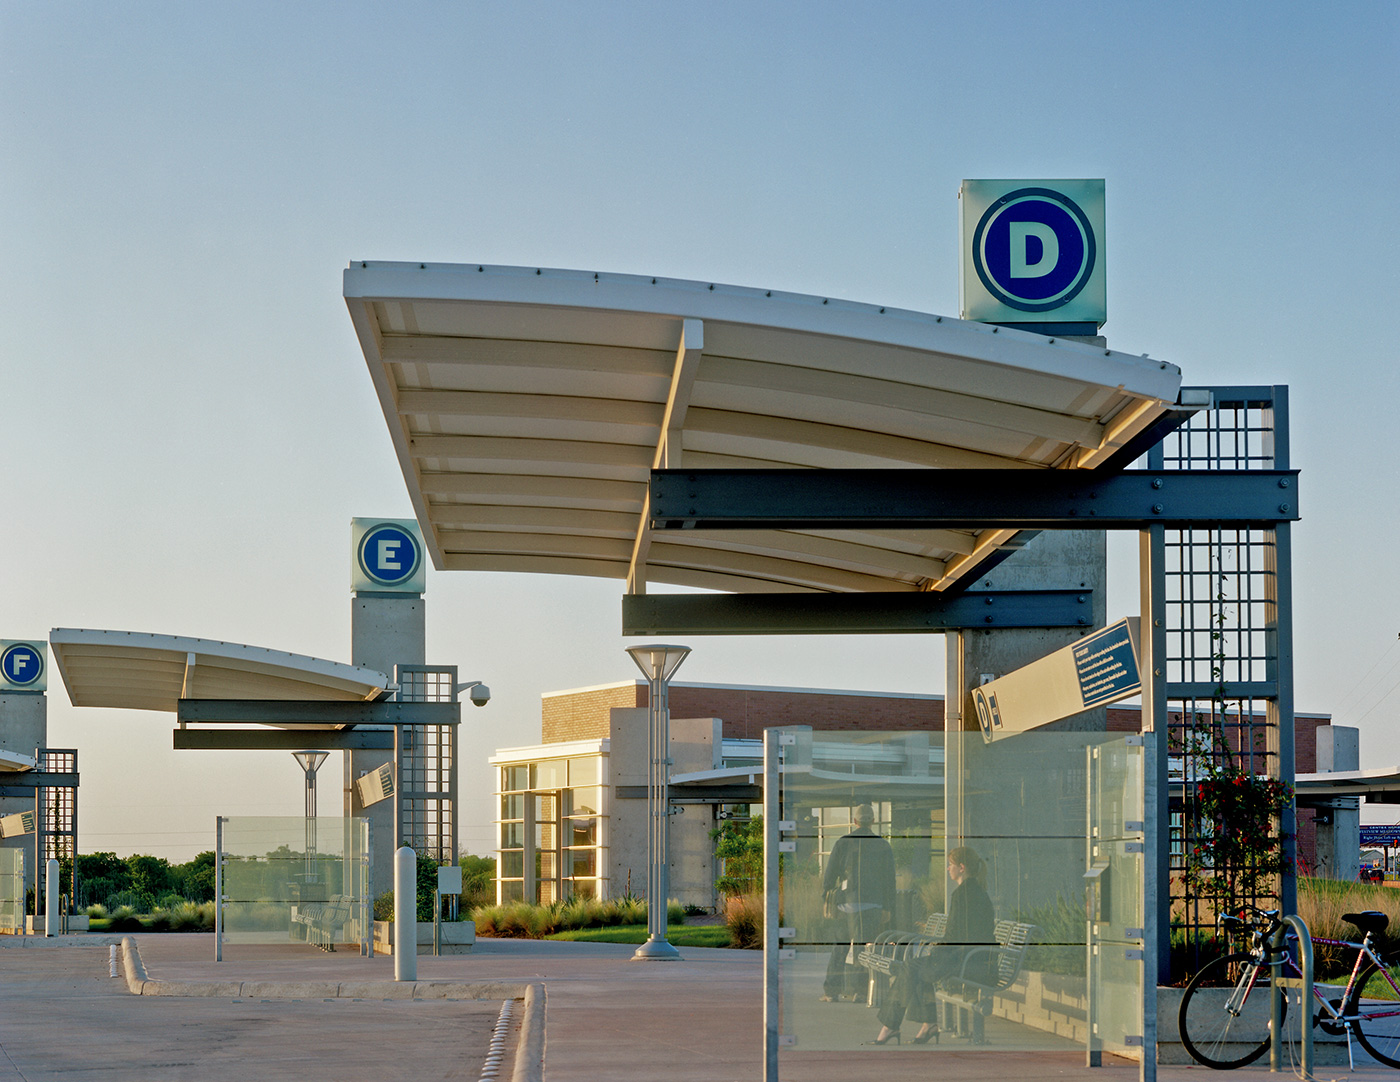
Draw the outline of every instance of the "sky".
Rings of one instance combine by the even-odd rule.
[[[56,3],[5,0],[0,22],[0,638],[44,638],[52,627],[125,629],[227,640],[346,661],[350,652],[349,519],[413,514],[341,293],[341,270],[356,259],[555,266],[724,282],[957,315],[957,191],[963,178],[1105,178],[1109,346],[1178,364],[1187,385],[1288,384],[1303,521],[1293,530],[1297,706],[1361,728],[1363,767],[1400,765],[1400,584],[1390,550],[1400,531],[1395,430],[1400,154],[1400,4],[1378,2],[1157,5],[1091,2],[662,4]],[[634,678],[619,627],[621,582],[430,570],[427,590],[428,658],[491,684],[491,705],[463,714],[463,846],[491,850],[489,752],[538,741],[541,692]],[[215,815],[302,814],[302,775],[289,754],[173,752],[171,714],[72,708],[56,674],[49,693],[49,743],[80,749],[80,848],[185,858],[212,846]],[[944,689],[941,636],[696,639],[678,680],[939,693]],[[1110,539],[1110,620],[1136,611],[1135,543]],[[1397,813],[1376,806],[1363,820],[1393,822]]]

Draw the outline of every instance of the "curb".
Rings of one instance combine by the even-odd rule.
[[[129,935],[120,939],[126,986],[132,995],[212,998],[299,999],[464,1000],[524,999],[524,1014],[511,1082],[544,1082],[546,991],[543,982],[484,982],[474,983],[435,981],[413,982],[379,981],[314,982],[283,982],[263,981],[201,982],[151,980],[141,959],[138,946]]]

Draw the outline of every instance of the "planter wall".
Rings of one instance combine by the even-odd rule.
[[[469,954],[475,941],[475,924],[471,921],[441,923],[441,955]],[[374,950],[376,954],[393,955],[393,922],[374,921]],[[433,933],[433,922],[417,922],[417,955],[432,955]]]

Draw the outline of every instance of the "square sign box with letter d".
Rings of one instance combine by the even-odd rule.
[[[426,584],[426,551],[417,521],[397,519],[353,518],[352,523],[352,590],[358,593],[380,592],[422,594]]]
[[[960,305],[962,319],[1002,324],[1051,323],[1101,325],[1106,322],[1104,180],[964,180],[960,192]]]

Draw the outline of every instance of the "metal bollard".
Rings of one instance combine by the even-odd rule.
[[[118,958],[117,954],[118,948],[114,943],[109,946],[109,977],[114,978],[119,977],[118,968]]]
[[[45,937],[52,937],[55,933],[55,925],[59,907],[59,860],[50,858],[47,863],[46,873],[45,908]]]
[[[393,948],[395,981],[415,981],[417,952],[416,853],[412,848],[405,846],[396,850],[394,868],[394,944]]]

